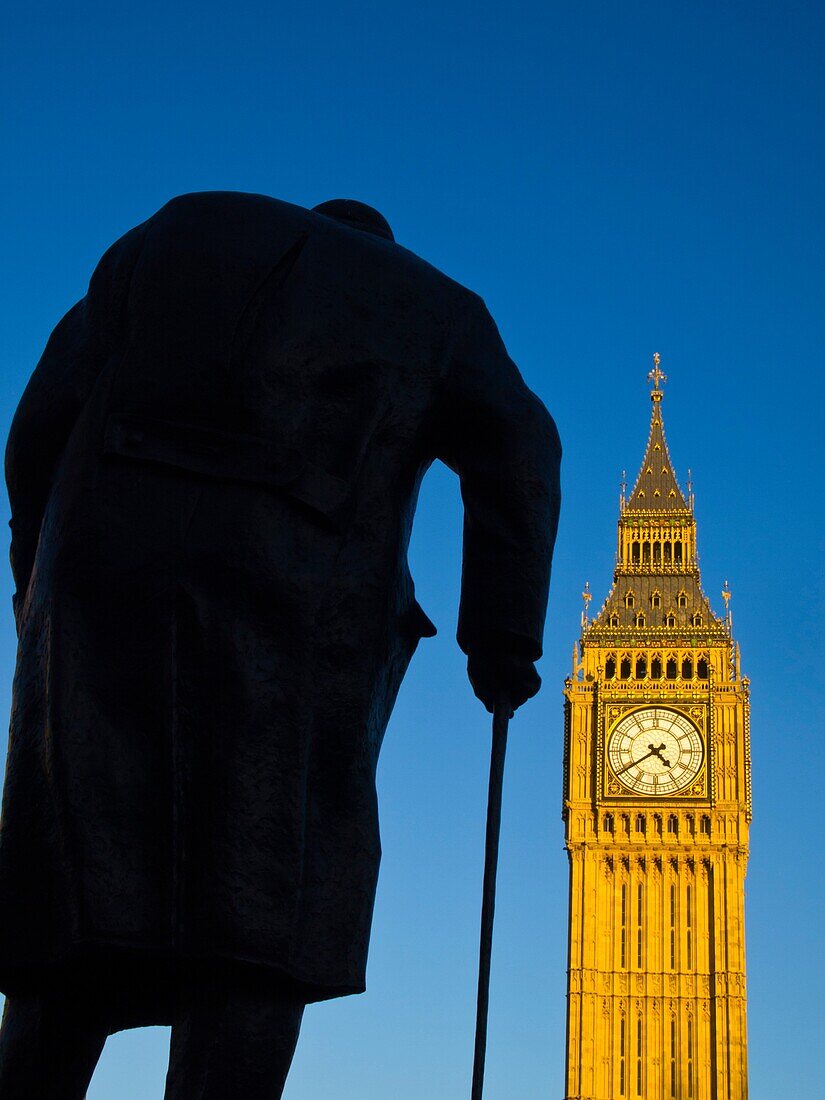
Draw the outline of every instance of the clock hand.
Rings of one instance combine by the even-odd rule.
[[[664,742],[657,747],[654,747],[651,743],[648,747],[654,755],[658,757],[666,767],[670,767],[670,761],[661,755],[665,747]]]
[[[631,762],[614,774],[618,777],[631,768],[636,766],[652,755],[658,755],[651,745],[650,748],[652,749],[637,760],[631,760]]]

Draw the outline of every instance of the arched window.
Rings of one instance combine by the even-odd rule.
[[[614,832],[614,818],[612,813],[605,813],[603,821],[603,828],[606,833],[613,834]]]
[[[657,590],[651,594],[650,601],[651,607],[654,609],[659,609],[661,606],[661,593]]]
[[[650,564],[650,553],[651,547],[649,541],[645,541],[642,546],[642,556],[643,564]]]
[[[702,815],[700,822],[700,832],[702,835],[709,836],[711,835],[711,821],[709,815]]]
[[[638,540],[634,540],[632,544],[632,548],[631,555],[632,564],[638,565],[640,561],[640,544]]]
[[[692,617],[691,622],[693,626],[703,626],[703,617],[700,612],[696,612]]]
[[[653,563],[657,565],[661,563],[661,542],[657,540],[653,544]]]
[[[682,678],[688,680],[693,678],[693,663],[691,658],[687,657],[683,660],[682,667]]]
[[[664,546],[664,563],[668,565],[672,563],[672,546],[670,541],[665,541]]]
[[[682,550],[683,546],[682,542],[674,542],[674,560],[677,565],[682,564]]]
[[[660,814],[654,814],[653,816],[654,832],[656,836],[662,836],[662,818]]]
[[[635,617],[635,625],[638,627],[646,627],[646,617],[644,612],[638,612]]]
[[[687,595],[684,591],[680,591],[677,597],[677,601],[679,609],[685,609],[687,606]]]
[[[692,1018],[688,1017],[687,1022],[687,1092],[688,1100],[692,1100],[694,1093],[694,1073],[693,1069],[694,1063],[694,1049],[693,1026]],[[690,968],[691,964],[689,959],[688,965]]]
[[[644,815],[638,814],[635,820],[635,832],[644,835],[646,832],[646,820]]]
[[[636,1090],[637,1096],[642,1096],[643,1074],[643,1054],[644,1050],[642,1017],[640,1015],[637,1019],[637,1040],[636,1045],[637,1049],[636,1064]],[[640,957],[639,966],[641,969],[641,946],[639,952]]]
[[[629,835],[630,829],[630,819],[628,814],[622,814],[620,819],[621,829],[623,834]]]
[[[661,679],[662,675],[662,663],[659,655],[655,655],[651,662],[651,666],[650,675],[652,679],[657,680]]]
[[[693,814],[688,814],[686,817],[686,821],[687,831],[689,836],[693,836],[695,833],[695,820]]]
[[[643,963],[643,950],[644,900],[643,887],[640,882],[637,886],[637,966],[641,971]]]
[[[609,625],[612,627],[617,627],[620,625],[619,614],[614,613],[609,616]]]
[[[676,680],[678,677],[678,668],[676,659],[672,656],[669,656],[666,664],[666,677],[670,680]]]
[[[675,615],[671,611],[666,617],[666,627],[672,628],[676,626],[676,619]]]
[[[620,677],[623,681],[629,679],[631,675],[631,662],[629,656],[623,656],[620,665]]]
[[[668,816],[667,831],[669,834],[678,836],[678,818],[674,813]]]
[[[605,679],[614,679],[616,672],[616,661],[614,656],[610,655],[606,660],[605,669]]]
[[[709,678],[709,667],[707,658],[703,656],[698,659],[697,666],[697,677],[705,680]]]
[[[641,680],[646,678],[647,672],[647,659],[643,656],[637,657],[635,672],[635,678]]]
[[[625,594],[624,601],[624,606],[627,608],[633,608],[635,604],[635,597],[633,591],[629,591]]]
[[[688,969],[692,969],[694,964],[693,957],[693,922],[692,915],[693,907],[692,888],[689,883],[686,888],[686,903],[685,907],[686,925],[686,960]]]

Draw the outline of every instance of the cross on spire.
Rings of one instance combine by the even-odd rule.
[[[648,375],[648,380],[654,383],[654,392],[660,391],[660,382],[667,382],[667,375],[660,369],[660,356],[657,351],[653,356],[654,369]]]

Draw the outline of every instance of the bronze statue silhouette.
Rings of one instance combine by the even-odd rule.
[[[280,1097],[306,1003],[362,991],[380,851],[375,788],[376,762],[396,694],[418,641],[436,630],[416,600],[406,554],[419,486],[430,463],[439,458],[459,475],[466,513],[459,637],[475,692],[489,709],[504,690],[515,707],[535,693],[559,500],[559,442],[552,418],[521,380],[481,299],[395,243],[384,217],[361,203],[339,199],[310,211],[263,196],[203,192],[176,198],[110,248],[93,273],[87,294],[58,324],[16,410],[6,453],[19,642],[0,842],[0,988],[8,997],[0,1038],[0,1096],[82,1098],[108,1033],[151,1023],[173,1024],[167,1100]]]

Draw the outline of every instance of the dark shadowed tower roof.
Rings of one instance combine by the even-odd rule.
[[[666,380],[666,376],[660,369],[660,359],[658,352],[654,357],[654,369],[650,372],[649,379],[655,385],[651,392],[652,410],[650,428],[646,451],[637,479],[626,505],[627,509],[637,511],[659,511],[688,510],[688,506],[678,484],[665,439],[662,415],[662,392],[660,384]]]
[[[648,439],[641,467],[629,499],[621,495],[616,566],[613,587],[593,621],[584,615],[582,644],[641,645],[695,645],[695,639],[726,636],[727,625],[715,616],[701,588],[692,495],[687,500],[680,489],[666,444],[662,415],[664,373],[660,367],[660,357],[656,353],[650,374],[652,410]],[[586,605],[592,596],[587,588],[585,594]]]

